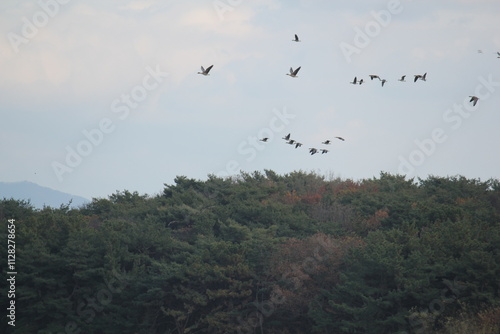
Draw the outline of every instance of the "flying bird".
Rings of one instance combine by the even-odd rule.
[[[295,36],[293,37],[295,37],[293,41],[298,42],[300,42],[300,40],[297,34],[295,34]]]
[[[318,150],[315,148],[309,148],[309,153],[312,155],[316,154],[317,152],[318,154]]]
[[[321,143],[327,145],[331,144],[331,141],[329,140],[325,140],[327,141],[325,141]]]
[[[358,83],[357,78],[356,76],[353,81],[349,83],[354,84],[356,85]]]
[[[399,79],[398,80],[398,81],[405,82],[405,79],[406,75],[404,75]]]
[[[297,77],[297,74],[301,68],[301,67],[296,68],[298,69],[293,70],[292,66],[290,69],[290,73],[285,74],[288,75],[292,77]]]
[[[212,69],[213,65],[212,65],[207,68],[205,70],[203,66],[201,66],[201,71],[203,72],[198,72],[198,74],[201,74],[205,76],[209,75],[210,70]]]
[[[326,154],[324,153],[330,152],[326,149],[321,149],[321,154]]]
[[[284,137],[281,138],[288,141],[290,138],[290,133],[288,134]]]
[[[379,76],[377,75],[369,75],[370,79],[373,80],[375,78],[379,79],[380,80],[381,80]]]
[[[341,137],[338,136],[334,138],[338,139],[342,141],[345,141],[345,139]]]
[[[364,80],[362,79],[359,80],[359,85],[363,84]]]
[[[265,142],[267,142],[269,138],[267,137],[260,139],[260,141]]]
[[[382,79],[381,82],[382,88],[384,85],[387,81],[386,79]]]
[[[302,145],[302,143],[298,142],[295,143],[295,148],[301,147]]]
[[[479,99],[478,97],[474,96],[468,96],[471,97],[470,101],[468,101],[473,103],[473,105],[474,107],[477,103]]]
[[[287,141],[287,144],[293,145],[296,141],[292,139],[291,139]]]
[[[414,82],[415,82],[420,79],[420,80],[425,81],[426,81],[426,77],[427,73],[423,74],[425,75],[414,75]]]

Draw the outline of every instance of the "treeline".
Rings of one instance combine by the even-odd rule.
[[[384,173],[377,178],[358,181],[326,178],[314,173],[296,172],[284,175],[267,170],[230,178],[209,177],[203,181],[179,176],[158,195],[149,196],[123,190],[77,209],[66,206],[34,210],[29,203],[5,198],[0,202],[1,240],[7,241],[7,219],[16,219],[16,327],[9,326],[4,315],[2,333],[300,333],[461,333],[499,333],[500,326],[500,182],[496,180],[483,181],[461,177],[432,177],[416,180]],[[6,279],[0,282],[2,298],[8,289]],[[7,247],[1,246],[2,260],[6,264]],[[3,278],[9,270],[2,264]]]

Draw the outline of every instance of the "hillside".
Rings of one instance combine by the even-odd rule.
[[[500,183],[497,179],[484,181],[459,177],[432,177],[416,180],[384,173],[377,178],[361,180],[327,179],[313,173],[295,172],[283,176],[268,170],[229,178],[210,176],[204,181],[178,176],[173,184],[166,184],[163,193],[154,197],[126,191],[95,200],[78,209],[64,207],[35,210],[18,201],[6,200],[0,202],[0,220],[16,219],[16,327],[8,328],[10,333],[249,333],[473,333],[494,334],[500,330]],[[0,289],[7,292],[6,280],[1,280]],[[3,241],[7,239],[5,227],[0,232]],[[2,258],[7,258],[6,247],[1,247]],[[8,326],[3,322],[3,333]]]
[[[46,187],[41,186],[31,182],[25,181],[20,182],[0,182],[0,198],[23,200],[28,201],[36,208],[42,209],[44,205],[56,208],[58,208],[62,205],[67,205],[71,200],[71,204],[70,206],[75,208],[91,201],[82,197],[69,194]]]

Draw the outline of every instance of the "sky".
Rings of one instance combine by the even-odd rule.
[[[500,50],[500,1],[496,0],[338,0],[210,0],[188,1],[143,0],[3,0],[0,5],[0,181],[13,182],[24,180],[86,198],[102,198],[123,190],[155,195],[178,176],[204,180],[210,173],[222,177],[269,169],[284,175],[298,170],[354,180],[377,177],[383,172],[406,175],[410,178],[461,176],[484,180],[500,177],[500,59],[497,54]],[[289,133],[304,146],[296,148],[281,139]],[[309,155],[310,147],[329,149],[328,153]],[[208,76],[199,75],[200,67],[214,65]],[[285,74],[300,65],[301,69],[295,79]],[[383,87],[378,79],[370,80],[369,75],[378,75],[387,81]],[[351,84],[354,78],[365,79],[362,85]],[[426,80],[414,80],[414,75],[426,74]],[[474,107],[469,96],[480,97]],[[293,42],[296,33],[301,42]],[[405,82],[397,81],[406,74]]]

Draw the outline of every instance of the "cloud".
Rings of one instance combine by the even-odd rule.
[[[121,8],[128,10],[137,11],[142,11],[150,8],[155,4],[159,2],[157,1],[152,0],[146,1],[148,0],[144,1],[139,0],[137,1],[131,1],[125,5],[120,7]]]
[[[145,67],[159,64],[170,73],[173,81],[179,83],[197,71],[200,65],[217,62],[218,70],[232,60],[246,58],[253,51],[238,51],[236,47],[243,45],[244,41],[260,33],[250,22],[256,12],[248,6],[240,6],[230,13],[225,20],[220,20],[210,3],[204,6],[189,4],[183,2],[171,3],[163,8],[139,16],[121,15],[117,9],[136,11],[143,11],[157,5],[157,1],[132,1],[114,8],[103,4],[75,3],[68,7],[61,8],[58,14],[25,45],[20,45],[19,54],[14,52],[6,39],[0,40],[0,70],[2,74],[0,87],[7,95],[15,94],[21,84],[25,95],[53,98],[58,95],[60,99],[69,100],[103,99],[115,95],[137,83]],[[25,17],[20,12],[24,4],[0,14],[0,19],[9,18],[11,30],[16,26],[12,17]],[[233,39],[234,45],[227,44],[226,38]],[[230,74],[228,80],[235,82]]]

